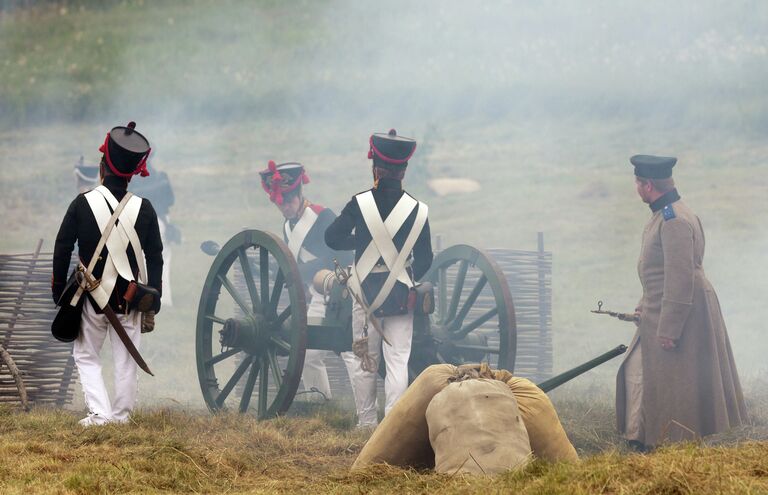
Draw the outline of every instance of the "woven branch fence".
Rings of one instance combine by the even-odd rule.
[[[72,345],[59,342],[51,336],[50,327],[56,312],[51,296],[52,253],[40,252],[44,241],[40,240],[34,252],[25,254],[0,254],[0,343],[8,352],[19,369],[30,405],[64,405],[72,400],[72,385],[76,379],[74,363],[71,355]],[[0,364],[0,403],[20,404],[19,390],[7,366]]]

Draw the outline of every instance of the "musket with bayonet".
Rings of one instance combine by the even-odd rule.
[[[544,392],[548,392],[557,387],[614,358],[625,353],[628,349],[626,345],[621,344],[613,349],[587,362],[576,367],[537,384]],[[597,310],[591,310],[592,313],[599,314],[604,314],[618,319],[622,321],[633,322],[639,321],[639,316],[634,313],[623,313],[612,311],[602,309],[603,301],[598,301],[598,306]]]
[[[598,310],[591,310],[592,313],[599,314],[605,314],[618,319],[622,321],[633,322],[639,321],[639,315],[636,313],[621,313],[613,311],[602,310],[603,302],[601,299],[598,303]]]

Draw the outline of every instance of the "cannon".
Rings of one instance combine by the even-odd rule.
[[[258,230],[244,230],[234,236],[220,248],[202,245],[203,250],[215,256],[205,281],[199,302],[196,327],[196,356],[198,376],[204,400],[212,412],[228,409],[254,413],[262,420],[286,413],[296,396],[301,377],[306,348],[341,353],[352,349],[352,297],[345,286],[337,280],[329,280],[321,292],[327,303],[326,317],[307,317],[307,300],[296,260],[283,240],[271,233]],[[434,284],[436,301],[434,314],[415,318],[409,373],[412,379],[429,365],[441,363],[459,364],[485,362],[495,368],[514,370],[517,344],[515,310],[507,281],[498,264],[482,250],[468,245],[456,245],[439,252],[424,279]],[[605,361],[608,357],[594,361],[548,380],[551,389]]]

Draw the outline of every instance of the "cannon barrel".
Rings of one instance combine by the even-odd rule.
[[[626,352],[627,346],[622,344],[611,350],[591,360],[572,369],[555,376],[536,385],[544,392],[548,392],[571,380],[592,369]]]

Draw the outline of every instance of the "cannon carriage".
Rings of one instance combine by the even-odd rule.
[[[203,250],[215,256],[203,288],[197,313],[196,348],[198,376],[204,400],[211,411],[230,410],[255,414],[262,420],[286,413],[298,392],[306,349],[314,349],[341,353],[352,350],[351,315],[353,298],[340,279],[326,276],[316,289],[326,303],[325,317],[306,316],[308,303],[296,260],[285,243],[273,233],[257,230],[245,230],[233,236],[223,247]],[[422,281],[430,281],[435,289],[435,311],[430,316],[415,316],[409,371],[412,380],[429,365],[443,363],[460,364],[486,362],[492,367],[514,372],[519,351],[518,324],[510,288],[501,267],[486,251],[467,245],[455,245],[439,252]],[[538,387],[547,392],[626,351],[626,346],[621,345],[583,364],[556,376],[538,376]],[[551,351],[539,356],[543,364],[551,364]],[[523,349],[530,349],[530,342],[523,342]],[[541,236],[539,253],[543,252]]]
[[[246,230],[233,236],[217,253],[204,284],[197,315],[196,342],[198,376],[205,402],[212,411],[228,408],[246,412],[253,411],[261,418],[268,418],[286,412],[297,393],[306,349],[317,349],[341,353],[352,349],[351,313],[353,300],[345,286],[335,279],[327,278],[321,295],[326,301],[326,317],[307,317],[307,300],[296,261],[285,243],[272,233],[256,230]],[[504,275],[496,262],[482,250],[466,245],[456,245],[437,254],[425,278],[435,286],[436,306],[433,315],[416,317],[409,371],[413,378],[430,364],[486,361],[494,367],[514,369],[516,345],[516,322],[513,301]],[[490,304],[478,305],[481,293]]]

